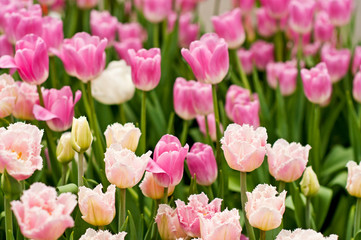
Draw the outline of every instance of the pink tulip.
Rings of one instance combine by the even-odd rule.
[[[283,71],[280,73],[279,80],[281,94],[284,96],[288,96],[292,94],[293,94],[296,89],[297,81],[298,71],[296,66],[292,66],[292,64],[287,64],[287,62],[284,66]]]
[[[346,49],[341,49],[339,50],[330,46],[331,45],[326,45],[322,48],[321,53],[321,61],[325,62],[326,65],[330,76],[333,83],[340,81],[347,73],[349,68],[351,55],[350,50]]]
[[[15,106],[16,99],[18,95],[18,91],[17,86],[13,79],[10,75],[6,74],[2,74],[1,76],[0,74],[0,118],[4,118],[10,115],[12,112]]]
[[[204,193],[196,194],[189,196],[187,206],[182,200],[176,200],[175,202],[177,207],[177,211],[178,217],[180,224],[185,232],[186,232],[188,236],[195,237],[200,237],[201,233],[199,215],[197,214],[201,213],[205,219],[210,219],[217,213],[221,211],[221,204],[222,200],[216,197],[212,202],[208,203],[209,199]]]
[[[216,126],[214,113],[210,113],[212,114],[207,115],[208,127],[210,137],[213,142],[217,141],[216,134]],[[200,132],[205,136],[206,136],[207,132],[206,134],[205,116],[199,115],[196,117],[197,123],[198,123]],[[221,123],[220,125],[220,130],[223,135],[223,127]]]
[[[142,0],[142,8],[144,16],[147,20],[153,23],[158,23],[164,20],[172,10],[172,1],[170,0]]]
[[[168,205],[164,204],[160,204],[157,213],[155,220],[156,224],[157,222],[158,231],[162,239],[170,239],[168,240],[183,238],[187,237],[187,235],[183,230],[178,219],[177,213],[177,209],[173,209]]]
[[[219,37],[224,38],[227,43],[229,48],[232,49],[236,49],[238,48],[244,43],[245,39],[245,33],[241,20],[241,9],[237,8],[233,10],[225,13],[219,16],[213,16],[212,19],[213,26],[215,30]]]
[[[53,89],[43,89],[44,107],[36,104],[33,109],[33,113],[36,119],[40,121],[46,121],[49,128],[54,131],[61,132],[69,129],[72,125],[74,114],[74,107],[76,103],[80,100],[81,96],[81,90],[76,91],[74,100],[70,86],[64,86],[61,90]]]
[[[147,34],[146,32],[140,24],[136,22],[131,22],[133,23],[118,23],[118,28],[117,26],[119,40],[122,42],[128,39],[138,39],[141,41],[139,42],[144,42],[147,38]]]
[[[47,6],[50,6],[55,3],[55,0],[38,0],[39,4]]]
[[[62,46],[61,50],[57,54],[62,61],[64,65],[66,72],[70,75],[76,77],[83,82],[86,83],[97,77],[100,73],[104,70],[106,57],[105,50],[107,44],[107,40],[105,39],[100,40],[100,38],[96,36],[92,36],[84,32],[75,34],[71,39],[65,39]]]
[[[209,219],[205,218],[202,214],[199,214],[200,224],[201,233],[202,239],[207,240],[241,240],[241,234],[242,228],[240,224],[240,218],[239,213],[237,209],[230,210],[226,209],[224,211],[215,213],[213,217]]]
[[[213,113],[213,104],[212,91],[212,87],[210,84],[206,84],[199,82],[195,82],[195,83],[192,89],[192,100],[194,107],[194,109],[197,115],[207,115]]]
[[[52,11],[60,13],[64,12],[65,6],[65,0],[55,0],[54,4],[52,4],[51,9]]]
[[[104,226],[110,224],[114,218],[116,213],[115,206],[115,189],[116,191],[115,185],[109,185],[105,193],[102,192],[102,184],[98,184],[93,190],[83,186],[79,187],[78,197],[79,207],[83,220],[95,226]]]
[[[233,121],[233,117],[232,113],[233,111],[233,107],[236,101],[240,102],[241,101],[247,102],[250,101],[251,97],[250,91],[249,90],[236,85],[231,85],[228,90],[226,96],[225,110],[227,115],[229,119]]]
[[[142,157],[137,157],[134,152],[128,149],[124,148],[118,144],[113,144],[106,150],[105,157],[105,170],[107,178],[109,182],[115,185],[119,188],[125,189],[126,188],[130,188],[136,185],[141,179],[144,173],[148,163],[150,159],[151,151],[149,151],[141,156]]]
[[[304,89],[305,94],[308,100],[316,104],[321,104],[326,102],[330,97],[332,93],[332,82],[325,63],[321,62],[310,70],[306,69],[301,69],[301,75],[303,83]]]
[[[252,11],[253,8],[255,4],[255,0],[237,0],[239,6],[243,14],[247,14]]]
[[[10,42],[14,44],[28,34],[34,34],[40,36],[42,35],[42,13],[40,5],[35,5],[27,9],[22,9],[5,14],[5,19],[6,23],[4,27],[5,27],[5,34]]]
[[[349,194],[352,196],[359,198],[361,197],[361,172],[361,166],[355,162],[353,161],[349,161],[346,166],[347,166],[348,170],[347,183],[346,188]]]
[[[183,78],[179,77],[175,81],[173,89],[173,97],[174,109],[177,115],[180,117],[185,120],[190,120],[195,118],[197,114],[195,108],[194,99],[193,95],[196,95],[195,90],[196,92],[195,86],[196,88],[196,82],[192,80],[188,81]]]
[[[164,187],[161,186],[157,184],[152,173],[148,172],[146,172],[143,180],[139,185],[140,188],[144,196],[154,199],[162,199],[164,196]],[[170,186],[168,190],[168,196],[171,196],[174,191],[175,187],[176,186]]]
[[[192,15],[191,13],[186,13],[179,16],[179,29],[178,34],[179,46],[182,47],[189,47],[190,43],[196,40],[198,37],[200,27],[199,24],[193,24],[191,23]],[[177,19],[177,14],[173,13],[168,16],[168,30],[169,32],[173,31],[175,23]]]
[[[280,76],[281,72],[282,74],[284,63],[282,62],[271,62],[267,64],[266,68],[267,80],[268,84],[271,88],[275,89],[277,88]]]
[[[257,94],[254,94],[253,99],[248,101],[245,101],[237,99],[235,101],[232,110],[232,118],[234,122],[240,125],[246,124],[250,125],[254,127],[259,127],[260,123],[259,117],[260,105],[259,101],[258,96]]]
[[[55,188],[47,186],[41,182],[37,182],[32,184],[29,189],[24,191],[20,201],[11,201],[11,208],[18,222],[22,234],[27,238],[39,240],[55,240],[61,237],[66,228],[70,228],[74,226],[74,221],[71,216],[71,213],[77,204],[76,200],[76,196],[70,193],[63,193],[58,196]]]
[[[47,46],[48,50],[52,55],[52,49],[60,49],[62,43],[64,38],[63,29],[63,24],[62,20],[52,17],[48,16],[43,18],[43,31],[42,36]]]
[[[39,96],[37,91],[37,87],[33,85],[31,85],[25,82],[16,82],[18,90],[18,95],[16,99],[15,105],[12,113],[14,117],[24,120],[34,120],[35,118],[33,114],[33,108],[35,104],[39,101]]]
[[[6,35],[2,35],[1,37],[0,35],[0,47],[1,45],[0,52],[0,57],[5,56],[3,55],[8,55],[12,56],[14,55],[13,51],[13,47],[11,43],[10,43],[6,37]]]
[[[275,187],[265,184],[260,184],[251,192],[253,193],[247,192],[248,203],[246,203],[245,208],[246,214],[249,221],[252,226],[261,230],[266,231],[274,229],[280,226],[285,209],[285,205],[286,191],[282,191],[278,196],[276,196],[278,193]]]
[[[237,51],[238,58],[239,58],[242,65],[243,71],[247,74],[251,74],[253,69],[253,53],[252,51],[241,48]]]
[[[357,72],[354,78],[353,83],[353,96],[356,101],[360,103],[361,103],[361,72],[359,72],[361,71]]]
[[[202,0],[177,0],[175,1],[176,9],[181,11],[182,12],[190,12],[194,10],[199,2],[204,1]]]
[[[205,186],[209,186],[216,180],[217,176],[217,163],[211,146],[199,142],[195,142],[190,151],[187,155],[187,164],[192,178],[195,174],[197,184]]]
[[[284,17],[288,14],[289,9],[289,5],[291,1],[292,0],[266,0],[262,2],[262,4],[266,9],[267,11],[273,18],[280,19]]]
[[[273,35],[277,32],[278,28],[276,19],[272,18],[268,13],[264,7],[260,7],[262,8],[257,9],[256,13],[257,19],[257,28],[260,35],[265,37],[269,37]]]
[[[14,58],[7,55],[0,58],[0,68],[10,68],[17,69],[22,80],[30,84],[39,85],[43,83],[47,80],[49,72],[49,58],[47,52],[47,47],[43,39],[33,34],[31,34],[26,36],[21,40],[16,43],[16,52]]]
[[[290,240],[288,239],[298,240],[338,240],[338,236],[333,234],[332,234],[328,237],[324,237],[322,234],[315,231],[311,229],[302,229],[298,228],[292,232],[291,230],[281,230],[281,232],[277,235],[276,240]]]
[[[354,75],[360,70],[361,62],[361,46],[356,46],[356,47],[354,51],[352,66],[352,72]]]
[[[295,31],[301,34],[303,34],[311,32],[312,28],[314,11],[315,7],[315,3],[314,0],[294,0],[290,2],[289,13],[289,23],[291,28]]]
[[[152,172],[154,177],[157,184],[163,187],[175,186],[180,182],[183,176],[184,160],[187,154],[189,147],[187,143],[183,148],[180,142],[177,137],[167,134],[162,137],[159,141],[155,147],[153,158],[152,160],[151,158],[147,167],[147,171]]]
[[[89,9],[94,7],[98,4],[98,0],[76,0],[77,4],[78,7],[82,9]]]
[[[229,124],[225,132],[224,136],[221,140],[222,148],[227,162],[230,167],[235,170],[243,172],[250,172],[259,167],[263,162],[266,151],[267,136],[266,129],[262,127],[254,128],[255,127],[246,124],[242,126],[235,124]]]
[[[216,84],[222,81],[228,72],[229,64],[229,60],[227,43],[221,38],[219,38],[217,34],[212,33],[208,33],[203,35],[199,41],[195,41],[190,44],[189,50],[184,48],[181,51],[182,55],[188,63],[192,69],[194,74],[198,81],[211,84]]]
[[[94,229],[90,228],[88,228],[85,233],[85,234],[82,235],[79,240],[124,240],[127,233],[125,232],[120,232],[114,235],[107,230],[104,231],[102,230],[95,231]]]
[[[308,145],[304,146],[304,147],[300,144],[295,142],[289,143],[283,139],[278,139],[271,148],[270,144],[266,146],[268,159],[269,170],[271,175],[278,181],[291,182],[295,181],[301,177],[306,167],[308,160],[309,150],[312,148]]]
[[[149,91],[154,89],[159,83],[161,75],[161,54],[159,48],[152,48],[148,50],[144,49],[141,49],[136,52],[132,49],[128,50],[130,64],[132,71],[132,79],[135,86],[139,89],[143,91]]]
[[[253,52],[253,56],[254,62],[258,70],[265,70],[266,67],[269,62],[273,62],[274,60],[274,45],[270,43],[268,43],[262,40],[257,40],[251,47],[251,51]]]
[[[330,0],[326,2],[325,3],[326,10],[328,14],[333,25],[340,27],[341,26],[347,25],[350,21],[353,8],[353,1],[351,0]]]
[[[316,16],[314,28],[314,35],[316,40],[326,42],[331,40],[333,36],[334,31],[334,27],[330,21],[328,14],[326,12],[322,11],[323,12],[319,12]]]
[[[115,37],[116,34],[118,21],[116,17],[113,16],[107,11],[100,12],[95,10],[92,10],[90,16],[90,25],[92,34],[99,37],[101,39],[107,39],[108,43],[108,46],[111,46],[113,44]]]
[[[6,20],[5,16],[9,13],[17,12],[18,8],[16,4],[16,3],[11,2],[7,1],[0,1],[0,32],[4,32],[4,31],[6,27]],[[7,37],[5,34],[4,37]]]
[[[142,47],[142,41],[137,38],[128,38],[130,39],[126,39],[121,42],[116,42],[114,43],[114,47],[119,57],[120,58],[126,61],[126,62],[129,66],[131,63],[130,57],[128,51],[128,50],[132,49],[135,51],[137,51],[141,49]]]

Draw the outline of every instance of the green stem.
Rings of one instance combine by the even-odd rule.
[[[119,105],[119,111],[120,121],[123,125],[124,124],[126,123],[126,119],[124,109],[124,105],[125,103]]]
[[[13,226],[12,213],[10,203],[11,200],[9,196],[5,195],[4,196],[4,200],[5,218],[5,222],[6,236],[6,240],[12,240],[14,239],[13,232]]]
[[[83,176],[84,172],[83,174],[84,167],[83,163],[84,159],[83,160],[84,156],[84,153],[78,153],[78,187],[83,186]]]
[[[245,223],[247,231],[248,236],[250,240],[255,240],[255,237],[253,229],[248,220],[247,215],[246,217],[245,205],[247,201],[247,197],[246,193],[247,189],[247,184],[246,179],[247,173],[245,172],[240,172],[240,180],[241,194],[242,210],[244,214]]]
[[[159,25],[158,23],[154,23],[153,26],[153,47],[155,48],[159,47]]]
[[[189,126],[189,120],[183,120],[183,127],[181,135],[181,142],[182,146],[185,145],[187,138]]]
[[[284,181],[280,181],[278,187],[278,192],[281,193],[284,189],[285,191],[286,183]]]
[[[216,88],[216,85],[212,85],[212,91],[213,103],[214,111],[216,126],[216,158],[218,163],[220,162],[219,158],[220,150],[220,135],[221,137],[220,128],[220,121],[218,104]]]
[[[140,147],[140,153],[143,154],[146,150],[146,93],[144,90],[142,95],[141,110],[141,130]]]
[[[319,149],[320,143],[320,129],[319,131],[320,123],[320,108],[318,105],[314,104],[314,108],[313,128],[312,132],[313,136],[313,147],[312,145],[313,151],[313,164],[315,171],[316,175],[317,174],[319,173],[320,161],[320,153]]]
[[[119,215],[118,224],[118,231],[121,231],[121,228],[125,221],[126,217],[126,189],[120,188],[122,189],[119,189],[120,200],[119,203],[119,212],[118,217]]]
[[[66,163],[62,165],[62,178],[61,182],[63,186],[64,185],[66,184],[66,178],[68,167],[68,163]]]
[[[361,226],[361,198],[357,198],[355,213],[355,221],[354,232],[354,236],[356,236],[357,232],[360,230]]]
[[[249,83],[247,76],[244,71],[242,65],[242,64],[237,54],[237,50],[230,50],[231,55],[233,56],[234,60],[236,63],[238,70],[239,74],[240,74],[243,86],[243,87],[247,89],[252,93],[252,90]]]
[[[211,201],[212,200],[214,199],[213,189],[212,191],[212,185],[208,185],[210,186],[207,186],[208,190],[208,194]]]
[[[297,55],[297,64],[300,69],[300,64],[303,58],[303,39],[302,34],[300,34],[298,42]]]
[[[168,189],[166,186],[164,189],[164,194],[162,202],[165,204],[168,204]]]
[[[49,58],[50,62],[50,67],[51,83],[52,87],[57,89],[58,85],[58,82],[56,74],[57,74],[56,71],[55,57],[53,56]]]
[[[306,207],[305,211],[306,217],[306,228],[309,229],[311,228],[311,208],[310,210],[311,203],[311,199],[310,197],[306,197]]]
[[[212,146],[213,149],[213,145],[212,140],[210,136],[209,130],[208,117],[206,114],[204,117],[206,132],[206,140],[208,143],[208,144]]]
[[[260,240],[265,240],[266,238],[266,231],[260,230]]]
[[[275,34],[274,39],[274,43],[276,55],[276,61],[278,62],[282,62],[283,60],[283,46],[284,48],[283,39],[283,35],[282,37],[283,32],[280,30]]]

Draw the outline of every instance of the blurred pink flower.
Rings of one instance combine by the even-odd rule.
[[[288,14],[289,9],[289,5],[291,1],[292,0],[264,0],[263,2],[262,0],[262,4],[266,9],[267,11],[273,18],[280,19],[284,17]]]
[[[199,82],[195,82],[195,83],[192,89],[192,101],[194,108],[195,111],[197,115],[208,115],[212,113],[213,113],[213,103],[212,88],[211,84],[207,84]]]
[[[155,222],[156,222],[158,227],[158,231],[162,239],[166,239],[173,240],[187,237],[187,235],[183,230],[178,219],[177,213],[177,209],[173,209],[168,205],[164,204],[160,204],[155,218]]]
[[[147,39],[147,33],[143,27],[137,22],[132,22],[130,23],[118,23],[117,29],[118,33],[119,41],[122,42],[125,40],[130,39],[139,39],[141,43]]]
[[[124,240],[127,233],[125,232],[120,232],[114,235],[107,230],[101,230],[95,231],[94,229],[90,228],[88,228],[85,233],[85,234],[82,235],[79,240]]]
[[[240,59],[240,60],[243,70],[246,74],[251,74],[253,69],[253,53],[252,51],[241,48],[237,51],[238,58]]]
[[[173,101],[175,113],[180,117],[185,120],[190,120],[195,118],[197,114],[195,108],[194,99],[196,98],[192,95],[195,95],[196,87],[196,82],[192,80],[188,81],[182,77],[178,77],[175,82],[173,88]]]
[[[323,12],[320,12],[316,15],[314,29],[314,35],[316,40],[326,42],[331,40],[333,36],[334,31],[334,27],[330,21],[328,14],[326,12],[322,11]]]
[[[328,14],[333,25],[338,27],[343,26],[349,23],[350,21],[353,8],[353,0],[328,0],[330,1],[325,1],[325,7]]]
[[[48,49],[49,55],[52,55],[53,53],[52,49],[55,49],[59,50],[63,42],[64,38],[63,28],[63,24],[62,20],[54,17],[47,16],[43,18],[42,24],[43,30],[42,37],[44,40],[46,44]]]
[[[216,134],[216,126],[214,113],[210,113],[212,114],[207,115],[207,119],[209,131],[209,135],[210,135],[212,141],[217,141]],[[206,136],[207,132],[206,134],[205,116],[199,115],[196,117],[197,123],[198,123],[200,132],[203,133],[204,136]],[[222,124],[220,124],[220,129],[222,135],[223,133],[223,128]]]
[[[142,0],[142,10],[145,18],[149,21],[153,23],[158,23],[164,20],[172,10],[172,0]]]
[[[140,39],[136,38],[128,38],[120,42],[116,42],[114,43],[114,47],[119,57],[125,61],[126,61],[127,65],[131,65],[131,62],[128,50],[132,49],[137,52],[139,50],[142,48],[142,43]]]
[[[22,120],[34,120],[35,118],[33,112],[33,108],[35,104],[39,101],[39,96],[37,91],[37,87],[35,85],[31,85],[25,82],[21,82],[19,81],[17,82],[16,82],[18,90],[18,95],[16,99],[15,105],[12,113],[14,117],[15,117]]]
[[[312,28],[315,6],[315,1],[313,0],[292,0],[289,7],[289,25],[293,30],[294,31],[298,33],[303,34],[311,32]]]
[[[326,65],[330,76],[333,83],[340,81],[347,73],[349,68],[351,56],[350,50],[348,49],[337,49],[328,44],[329,45],[324,45],[321,51],[321,61],[325,62]]]
[[[90,14],[90,25],[92,34],[99,37],[101,39],[102,39],[106,38],[108,42],[108,46],[112,45],[115,39],[117,28],[118,22],[117,18],[113,16],[107,11],[103,11],[101,12],[96,10],[92,10]]]
[[[264,7],[263,7],[256,9],[257,23],[257,29],[260,35],[264,37],[269,37],[276,33],[278,29],[277,23],[276,19],[272,18],[268,13]]]
[[[10,75],[6,74],[2,74],[1,76],[0,74],[0,118],[4,118],[10,115],[15,107],[16,97],[17,99],[18,93],[18,89],[16,84],[14,80]]]
[[[13,51],[13,47],[11,43],[10,43],[6,37],[6,35],[1,35],[0,38],[0,47],[1,45],[0,52],[0,57],[4,56],[5,55],[13,56],[14,55]]]
[[[258,70],[265,70],[266,67],[269,62],[273,62],[274,60],[274,46],[272,43],[268,43],[262,40],[257,40],[259,41],[254,42],[251,47],[251,51],[253,52],[253,59],[256,66]]]
[[[89,9],[94,7],[98,4],[98,0],[76,0],[77,4],[78,7],[82,9]]]
[[[182,47],[189,47],[190,43],[196,40],[198,37],[200,27],[199,24],[191,22],[192,18],[192,14],[188,12],[188,13],[181,14],[179,18],[179,29],[178,34],[179,46]],[[168,17],[168,30],[169,32],[173,31],[177,18],[177,14],[175,13],[170,13]]]

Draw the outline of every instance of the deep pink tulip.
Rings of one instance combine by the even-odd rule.
[[[65,0],[55,0],[54,4],[52,4],[51,9],[52,11],[60,13],[64,12],[65,6]]]
[[[357,46],[354,51],[352,66],[352,72],[354,75],[360,70],[361,62],[361,46]]]
[[[154,177],[157,184],[164,187],[174,186],[178,184],[181,180],[183,176],[184,160],[187,154],[189,147],[187,143],[183,148],[180,142],[177,137],[167,134],[162,137],[157,144],[154,151],[153,158],[149,162],[147,167],[147,171],[152,172]]]
[[[229,66],[229,60],[228,49],[227,44],[224,39],[218,37],[218,35],[214,33],[208,33],[203,35],[199,41],[195,41],[190,44],[189,50],[184,48],[181,51],[182,55],[188,63],[192,69],[194,74],[198,81],[205,83],[216,84],[222,81],[228,72]]]
[[[17,5],[15,3],[8,1],[0,1],[0,32],[4,32],[4,31],[6,27],[6,20],[5,15],[8,13],[16,12],[18,9]],[[6,37],[5,34],[4,36]]]
[[[257,29],[260,35],[265,37],[269,37],[276,33],[278,29],[277,23],[276,19],[272,18],[268,13],[264,7],[263,7],[256,9],[257,23]]]
[[[330,21],[330,20],[327,13],[323,11],[321,12],[320,12],[316,15],[314,29],[314,35],[316,40],[326,42],[331,40],[333,36],[334,31],[334,27]]]
[[[321,61],[325,63],[327,67],[328,71],[329,74],[333,83],[340,81],[347,73],[349,68],[351,56],[350,50],[346,49],[339,49],[339,50],[329,45],[326,45],[322,48],[321,53]]]
[[[328,101],[332,93],[332,82],[325,63],[321,62],[313,68],[309,70],[307,69],[301,69],[301,75],[303,83],[304,89],[305,94],[308,100],[316,104],[322,104]]]
[[[14,44],[19,40],[23,38],[25,35],[33,33],[34,34],[40,36],[42,35],[42,11],[40,5],[35,5],[27,9],[20,9],[20,10],[5,14],[5,19],[6,23],[4,27],[5,27],[5,33],[9,41]]]
[[[202,0],[176,0],[175,3],[176,9],[179,10],[184,13],[185,12],[190,12],[194,10],[199,2],[204,1]]]
[[[153,23],[158,23],[162,21],[167,18],[168,14],[170,14],[172,10],[172,0],[142,0],[142,8],[144,16],[147,20]]]
[[[246,124],[250,125],[254,127],[259,127],[260,123],[259,114],[260,109],[260,105],[258,97],[255,93],[253,99],[249,101],[245,101],[236,99],[236,100],[233,106],[232,113],[232,117],[234,122],[240,125]]]
[[[153,48],[148,50],[144,49],[141,49],[136,52],[132,49],[128,50],[129,58],[131,64],[130,64],[132,71],[132,79],[135,86],[139,89],[143,91],[150,91],[154,89],[159,83],[161,75],[161,56],[159,48]]]
[[[240,61],[243,69],[246,74],[251,74],[253,69],[253,53],[252,51],[241,48],[237,51],[238,59],[239,57]]]
[[[187,163],[191,176],[196,176],[196,181],[199,185],[208,186],[212,184],[216,180],[217,176],[217,163],[211,146],[199,142],[195,142],[190,151],[187,155]]]
[[[106,57],[105,50],[107,43],[106,39],[99,40],[101,39],[97,36],[92,36],[84,32],[75,34],[71,39],[65,39],[62,46],[61,50],[57,54],[62,61],[64,65],[66,72],[70,75],[76,77],[83,82],[86,83],[97,77],[100,73],[104,70]]]
[[[0,128],[0,172],[3,173],[5,168],[12,177],[13,177],[19,181],[24,180],[32,176],[35,171],[43,169],[43,160],[40,155],[42,146],[41,142],[43,134],[43,130],[40,130],[34,125],[17,122],[8,126],[7,129],[3,128]]]
[[[52,49],[60,49],[64,39],[63,27],[63,23],[61,19],[56,18],[48,16],[43,18],[43,31],[42,36],[47,46],[48,50],[52,55]]]
[[[131,65],[130,58],[128,51],[130,49],[134,49],[132,50],[137,51],[141,49],[143,44],[142,43],[140,39],[136,38],[130,38],[126,39],[121,42],[116,42],[114,43],[114,47],[119,57],[125,61],[126,61],[127,65]]]
[[[361,103],[361,71],[360,71],[358,72],[357,72],[354,78],[353,83],[353,96],[356,101],[360,103]]]
[[[289,5],[291,1],[292,0],[264,0],[266,1],[262,1],[262,5],[266,8],[267,11],[273,18],[280,19],[284,17],[288,14],[289,9]]]
[[[209,198],[203,193],[200,194],[196,194],[189,196],[187,206],[182,200],[176,200],[175,202],[177,207],[177,211],[178,217],[180,224],[185,232],[186,232],[188,236],[195,237],[200,237],[201,235],[199,215],[197,214],[201,213],[205,219],[211,219],[216,213],[221,211],[221,205],[222,199],[216,198],[208,204]]]
[[[2,74],[1,76],[0,74],[0,118],[4,118],[10,115],[12,112],[15,106],[16,99],[18,95],[18,89],[16,84],[14,80],[10,75],[6,74]]]
[[[309,150],[312,148],[308,145],[304,146],[304,147],[300,144],[295,142],[289,143],[283,139],[279,139],[273,144],[273,148],[269,145],[266,146],[268,159],[269,170],[271,175],[278,181],[291,182],[295,181],[301,177],[306,167],[308,160]]]
[[[251,95],[249,90],[236,85],[231,85],[228,90],[226,95],[225,110],[227,115],[229,119],[233,121],[233,117],[232,112],[233,112],[233,108],[236,102],[247,102],[251,100]]]
[[[0,68],[10,68],[18,70],[20,76],[22,80],[30,84],[39,85],[43,83],[47,80],[49,72],[49,58],[47,52],[47,48],[46,44],[43,39],[33,34],[29,34],[22,39],[16,43],[16,52],[14,58],[10,56],[4,56],[0,58]]]
[[[213,26],[216,33],[227,42],[229,48],[232,49],[236,49],[238,48],[244,43],[245,39],[245,32],[242,24],[241,17],[241,9],[237,8],[233,10],[225,13],[219,16],[213,16],[212,19]]]
[[[1,37],[0,35],[0,47],[1,45],[0,52],[0,57],[4,56],[5,55],[13,56],[14,55],[13,51],[13,47],[11,43],[10,43],[6,37],[6,35],[2,35]]]
[[[261,127],[256,128],[256,129],[252,126],[245,124],[241,126],[237,124],[230,124],[225,131],[224,136],[221,140],[222,148],[227,162],[230,167],[235,170],[243,172],[250,172],[254,170],[260,166],[263,162],[266,151],[267,137],[267,133],[265,128]]]
[[[180,14],[179,21],[179,29],[178,34],[179,46],[182,47],[189,47],[190,43],[194,41],[198,38],[199,30],[200,27],[199,24],[194,23],[191,23],[192,18],[192,14],[188,12],[181,15]],[[173,31],[177,16],[174,12],[168,16],[168,32]]]
[[[284,63],[283,71],[280,73],[279,78],[280,90],[282,95],[284,96],[288,96],[292,94],[293,94],[296,89],[297,81],[298,71],[296,66],[292,65],[292,63],[286,63],[285,65]]]
[[[188,81],[183,78],[179,77],[175,81],[173,89],[173,97],[174,109],[177,115],[183,119],[186,120],[190,120],[195,118],[197,114],[195,108],[194,99],[193,95],[195,95],[194,91],[195,93],[196,82],[192,80]]]
[[[311,32],[312,28],[315,5],[315,4],[314,0],[292,0],[290,4],[289,11],[289,23],[291,28],[296,32],[303,34]]]
[[[197,115],[207,115],[213,113],[213,109],[212,86],[209,84],[207,84],[199,82],[195,82],[195,83],[192,89],[192,101],[194,108],[195,111]]]
[[[119,41],[122,42],[127,39],[139,39],[141,43],[147,39],[147,34],[146,32],[140,24],[136,22],[131,22],[133,23],[118,23],[118,28],[117,26]]]
[[[240,7],[241,10],[243,14],[249,14],[249,12],[251,12],[254,6],[255,2],[255,0],[236,0],[236,1],[238,5],[236,6]]]
[[[77,204],[76,200],[76,196],[70,193],[63,193],[58,196],[55,188],[47,186],[41,182],[33,183],[28,190],[24,191],[20,201],[11,201],[11,207],[20,227],[21,232],[26,238],[40,240],[55,240],[61,237],[66,228],[70,228],[74,226],[74,221],[71,216],[71,214]]]
[[[325,4],[326,10],[328,14],[333,25],[338,26],[343,26],[349,23],[351,17],[353,5],[353,0],[328,0],[330,1],[325,1]]]
[[[271,88],[276,89],[278,85],[279,79],[279,77],[283,69],[284,62],[271,62],[267,64],[266,68],[267,80],[268,84]]]
[[[215,118],[214,113],[210,113],[212,114],[207,115],[208,128],[210,137],[213,142],[217,141],[216,133],[216,129]],[[205,136],[207,135],[205,121],[205,116],[199,115],[196,117],[197,123],[198,123],[200,132]],[[223,127],[221,123],[220,125],[220,130],[223,135]]]
[[[94,7],[98,4],[98,0],[76,0],[77,4],[78,7],[82,9],[89,9]]]
[[[105,38],[108,40],[108,46],[110,46],[113,44],[116,34],[118,21],[116,17],[113,16],[107,11],[100,12],[95,10],[92,10],[90,16],[90,25],[92,34],[102,39]]]
[[[34,120],[35,118],[33,114],[33,108],[35,104],[39,101],[39,96],[37,91],[37,87],[35,85],[31,85],[25,82],[21,82],[19,81],[15,83],[17,83],[18,93],[13,111],[12,112],[13,116],[19,119],[24,120]]]
[[[74,100],[73,98],[73,94],[69,86],[64,86],[61,90],[53,89],[43,89],[44,107],[36,104],[33,109],[33,113],[36,119],[40,121],[46,121],[48,127],[54,131],[59,132],[67,130],[71,127],[74,115],[74,107],[76,103],[80,100],[81,96],[81,90],[76,91]]]
[[[262,40],[257,40],[251,47],[251,51],[253,52],[253,56],[254,62],[258,70],[265,70],[266,67],[269,62],[273,62],[274,60],[274,45],[270,43],[268,43]]]

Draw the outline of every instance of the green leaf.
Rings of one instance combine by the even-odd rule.
[[[129,234],[131,240],[137,240],[137,231],[134,221],[133,217],[130,211],[128,209],[129,223],[129,230],[128,234]]]
[[[359,231],[358,231],[354,238],[354,240],[361,240],[361,230]]]
[[[276,90],[277,108],[277,135],[282,138],[288,139],[288,130],[287,117],[284,99],[281,93],[279,83]]]
[[[326,187],[322,186],[321,186],[317,195],[313,197],[312,198],[311,200],[314,211],[314,217],[317,230],[320,231],[321,228],[325,220],[328,213],[329,209],[332,199],[333,194],[332,190]]]
[[[345,188],[347,181],[348,172],[347,171],[343,171],[339,173],[334,177],[332,179],[328,184],[328,187],[332,187],[339,186],[342,188]]]
[[[123,224],[120,229],[120,232],[125,231],[126,231],[129,219],[129,216],[127,216]]]
[[[21,183],[14,178],[8,173],[6,169],[5,168],[1,178],[1,187],[4,194],[8,196],[12,199],[16,198],[21,195],[22,189]]]
[[[63,193],[69,192],[72,193],[77,194],[78,192],[78,186],[76,184],[70,183],[72,184],[69,184],[57,187],[57,189],[60,194]]]
[[[261,113],[264,121],[267,122],[270,120],[270,113],[269,108],[265,99],[264,93],[261,85],[259,79],[256,67],[254,67],[253,70],[253,79],[256,91],[257,92],[260,103],[261,109]]]
[[[289,184],[291,195],[294,207],[295,212],[295,216],[297,224],[297,226],[301,228],[304,227],[305,227],[305,199],[303,195],[302,196],[295,182],[293,182]]]

